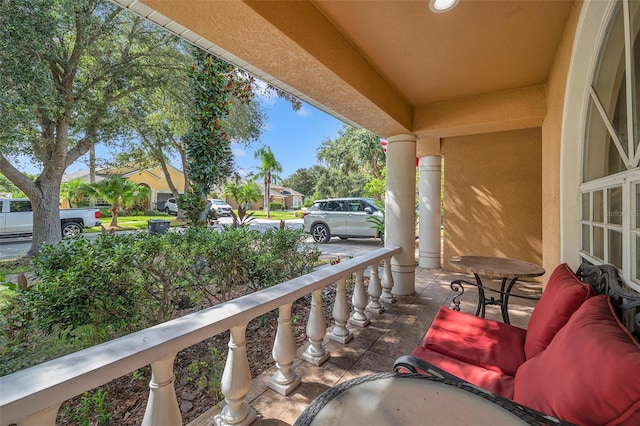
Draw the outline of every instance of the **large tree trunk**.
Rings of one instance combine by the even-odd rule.
[[[60,184],[62,177],[62,172],[49,172],[46,168],[35,183],[34,186],[35,191],[31,191],[27,194],[30,198],[33,210],[33,232],[31,248],[25,256],[29,257],[37,254],[42,243],[53,243],[61,239],[61,226],[59,206]]]
[[[96,163],[95,144],[93,143],[90,150],[89,155],[89,183],[93,185],[96,183]],[[93,197],[89,197],[89,206],[93,208],[95,205],[95,200]]]

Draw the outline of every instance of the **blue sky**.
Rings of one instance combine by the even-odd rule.
[[[281,178],[286,178],[300,168],[307,168],[317,164],[316,155],[316,150],[321,143],[327,139],[335,139],[342,128],[342,122],[308,104],[304,103],[300,110],[294,111],[289,103],[277,97],[264,99],[266,118],[266,126],[259,141],[246,148],[235,146],[233,148],[238,169],[242,177],[248,172],[256,172],[260,162],[254,158],[254,152],[263,145],[270,146],[276,158],[282,165],[283,171],[279,174]]]

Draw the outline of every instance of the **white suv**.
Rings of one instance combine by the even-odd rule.
[[[216,215],[219,216],[231,216],[232,207],[225,202],[224,200],[218,199],[208,199],[211,203],[211,210],[215,210]]]
[[[336,236],[342,239],[351,238],[371,238],[376,237],[376,226],[366,219],[373,216],[383,220],[383,214],[376,206],[372,200],[365,198],[335,198],[315,201],[307,210],[304,217],[304,230],[313,236],[314,241],[321,243],[327,243],[331,237]]]

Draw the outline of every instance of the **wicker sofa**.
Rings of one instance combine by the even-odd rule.
[[[578,272],[580,279],[565,263],[553,270],[542,296],[534,309],[526,330],[510,325],[445,308],[440,309],[422,342],[410,355],[398,359],[394,367],[395,371],[439,375],[468,382],[514,402],[569,422],[581,425],[640,425],[640,344],[620,320],[623,311],[636,311],[640,305],[640,295],[622,288],[613,267],[609,265],[593,267],[584,265]]]

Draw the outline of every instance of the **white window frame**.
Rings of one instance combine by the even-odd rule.
[[[622,7],[624,24],[625,82],[627,105],[627,130],[628,156],[624,155],[620,142],[592,86],[597,68],[599,55],[595,57],[585,97],[586,102],[593,102],[606,126],[628,170],[612,175],[582,183],[578,187],[579,213],[578,247],[579,257],[593,263],[610,263],[608,230],[622,231],[622,267],[620,271],[624,281],[637,290],[640,290],[636,259],[640,254],[636,252],[636,238],[640,238],[640,229],[636,227],[636,214],[635,185],[640,183],[640,145],[634,153],[634,139],[640,138],[640,134],[634,134],[634,111],[639,112],[640,105],[634,103],[634,82],[632,51],[634,36],[631,29],[630,10],[628,0],[623,0]],[[616,187],[622,189],[622,224],[609,224],[608,190]],[[594,199],[593,194],[602,190],[604,215],[603,222],[594,222],[592,216]],[[594,228],[603,228],[603,259],[594,257]],[[586,132],[589,115],[584,113],[581,142],[583,152],[586,148],[587,141]],[[589,251],[582,250],[583,226],[589,226]],[[604,22],[607,26],[614,19],[619,11],[613,4]],[[589,194],[588,216],[584,216],[582,198],[583,194]],[[597,46],[596,53],[598,54],[608,40],[601,32],[600,42]],[[585,158],[581,157],[580,177],[582,182],[584,174]],[[640,70],[635,70],[636,75],[640,75]],[[589,111],[586,107],[583,112]]]

